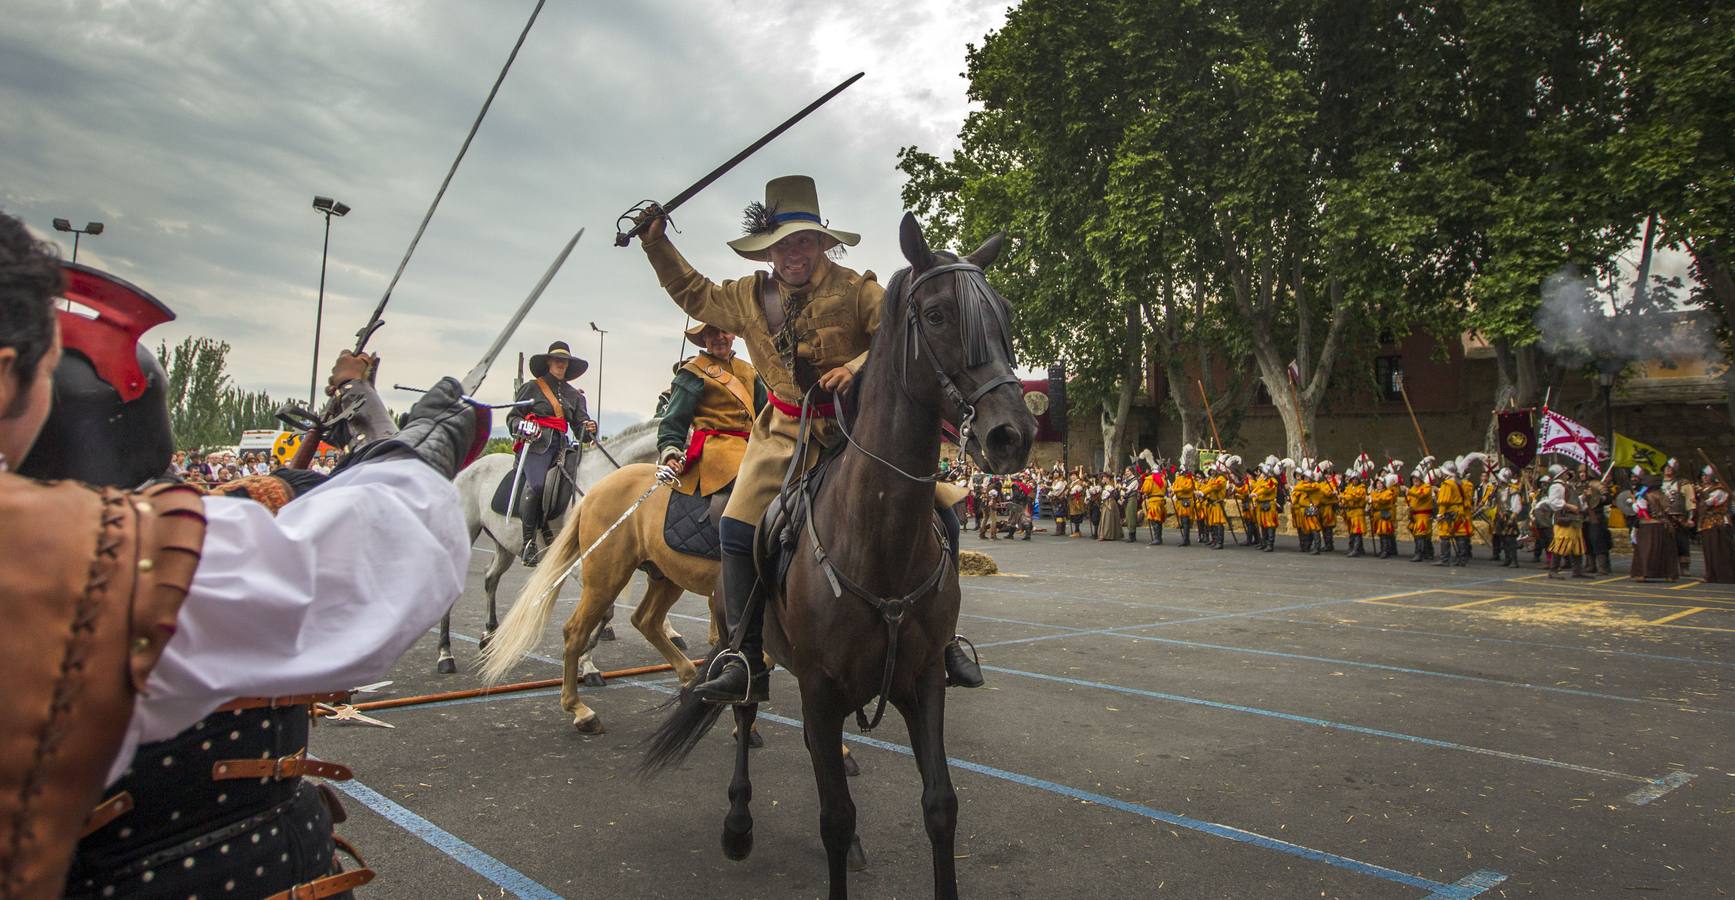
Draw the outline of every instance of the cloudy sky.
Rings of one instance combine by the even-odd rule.
[[[309,205],[314,194],[332,195],[354,209],[332,225],[322,356],[348,343],[373,308],[535,0],[296,0],[292,2],[116,2],[108,0],[9,0],[0,42],[0,208],[52,239],[52,218],[105,222],[106,233],[81,243],[79,260],[111,271],[154,293],[179,315],[145,337],[152,344],[198,334],[230,342],[232,376],[242,388],[307,398],[323,219]],[[615,216],[642,198],[665,199],[846,76],[864,70],[867,77],[682,208],[675,240],[699,270],[717,279],[745,275],[755,266],[727,251],[742,209],[777,174],[815,175],[825,217],[864,236],[848,263],[887,275],[899,265],[895,229],[901,211],[895,151],[906,144],[947,151],[965,114],[964,47],[1003,22],[1006,3],[990,0],[825,4],[790,1],[604,3],[549,0],[398,287],[372,347],[383,356],[382,382],[421,384],[467,371],[567,238],[582,225],[588,233],[490,375],[482,396],[507,400],[518,351],[538,352],[561,337],[594,363],[579,385],[606,410],[605,431],[649,415],[677,357],[682,315],[659,289],[640,249],[612,247]],[[609,331],[601,367],[589,321]]]

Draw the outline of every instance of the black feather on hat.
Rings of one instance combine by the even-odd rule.
[[[588,368],[588,362],[572,354],[569,345],[562,340],[551,343],[546,353],[533,355],[529,361],[529,368],[534,378],[541,378],[547,373],[549,361],[553,359],[568,360],[568,367],[563,381],[569,382],[581,376]]]

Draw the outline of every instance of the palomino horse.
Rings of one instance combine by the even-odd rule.
[[[986,471],[1008,474],[1024,467],[1036,429],[1013,368],[1008,304],[993,291],[981,271],[998,256],[1002,240],[997,234],[965,259],[931,251],[914,217],[906,214],[900,229],[901,247],[910,266],[891,279],[867,362],[854,380],[857,412],[846,433],[853,436],[816,489],[804,478],[786,501],[809,515],[794,541],[782,590],[770,592],[764,624],[766,648],[799,682],[804,732],[820,795],[820,831],[828,858],[831,898],[846,898],[849,859],[856,840],[855,817],[840,749],[844,719],[880,697],[894,704],[905,720],[923,784],[923,819],[930,840],[936,898],[957,897],[954,851],[957,811],[943,738],[945,690],[944,648],[955,633],[960,601],[958,579],[934,518],[934,469],[939,456],[942,420],[956,424],[972,457]],[[701,702],[688,688],[672,702],[674,709],[651,740],[640,773],[652,774],[685,758],[714,721],[720,708]],[[723,852],[732,859],[746,858],[752,846],[747,740],[739,739],[723,832]],[[748,734],[757,706],[735,706],[738,734]],[[760,534],[760,545],[773,544],[774,536]]]
[[[623,466],[589,487],[576,517],[560,531],[481,657],[484,680],[493,684],[538,643],[551,612],[560,585],[586,548],[596,547],[582,565],[580,601],[564,626],[564,670],[561,706],[573,716],[573,724],[581,733],[603,733],[601,718],[580,699],[577,687],[586,674],[580,662],[594,643],[594,634],[608,621],[617,598],[635,572],[645,566],[655,571],[630,621],[673,667],[682,682],[690,682],[696,670],[683,649],[668,637],[667,614],[685,590],[710,598],[714,622],[721,620],[715,592],[719,563],[714,560],[669,549],[664,534],[668,489],[650,490],[656,483],[657,466],[643,463]],[[619,525],[603,540],[604,533],[619,521]]]
[[[489,615],[481,639],[481,647],[487,647],[499,627],[496,594],[501,577],[517,563],[524,544],[521,523],[494,511],[490,503],[502,478],[510,477],[517,458],[513,454],[497,453],[482,457],[456,476],[453,483],[459,493],[472,546],[483,533],[491,540],[493,557],[483,577]],[[601,443],[623,466],[655,459],[657,418],[628,427]],[[577,470],[578,492],[588,493],[593,485],[617,469],[603,454],[592,448],[584,453]],[[456,665],[451,652],[450,611],[441,620],[437,670],[447,675],[456,672]],[[580,667],[585,675],[596,670],[586,650]],[[571,506],[566,514],[547,523],[553,531],[570,517]],[[673,641],[681,638],[671,628],[668,635]],[[582,506],[579,496],[574,498],[574,506]],[[560,477],[551,470],[550,477]]]

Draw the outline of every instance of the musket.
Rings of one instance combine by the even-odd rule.
[[[360,356],[374,332],[383,325],[383,314],[395,288],[488,111],[546,1],[538,0],[490,90],[385,290],[367,323],[358,331],[353,353]],[[305,425],[306,431],[289,468],[307,469],[337,410],[337,400],[333,398],[317,418],[313,418],[310,411],[286,405],[278,411],[278,417],[288,422]]]
[[[644,200],[621,215],[617,220],[616,246],[625,247],[648,226],[654,217],[645,217],[639,222],[640,214],[654,208],[664,217],[788,129],[860,79],[866,73],[858,72],[830,90],[665,203],[659,204],[651,200]]]

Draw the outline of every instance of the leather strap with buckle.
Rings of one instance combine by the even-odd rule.
[[[234,699],[217,708],[216,712],[230,712],[250,709],[307,706],[317,703],[334,703],[347,702],[351,696],[350,691],[328,693],[293,695],[274,697],[246,697]]]
[[[219,761],[213,764],[212,777],[214,781],[254,778],[265,778],[281,780],[305,776],[311,776],[335,780],[349,780],[353,778],[352,770],[344,765],[306,757],[304,749],[295,754],[277,759],[235,759]]]
[[[375,872],[370,868],[360,868],[320,878],[269,896],[266,900],[317,900],[346,892],[371,882],[375,876]]]

